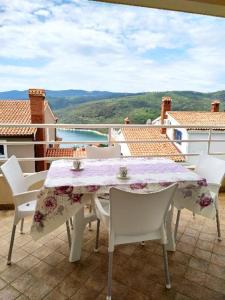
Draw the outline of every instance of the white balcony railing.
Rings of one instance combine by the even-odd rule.
[[[176,143],[180,142],[185,143],[207,143],[207,153],[210,155],[225,155],[225,146],[222,147],[222,151],[216,152],[211,150],[212,143],[225,143],[225,126],[214,126],[178,125],[149,125],[131,124],[127,125],[121,124],[0,124],[0,128],[4,127],[13,128],[17,127],[24,128],[45,128],[47,132],[46,136],[48,136],[48,131],[53,128],[60,129],[60,128],[69,129],[85,129],[106,130],[108,134],[108,140],[104,143],[109,145],[113,143],[126,144],[133,144],[131,143],[140,144],[165,143],[170,143],[177,146]],[[184,129],[188,128],[190,130],[204,130],[204,132],[208,132],[207,138],[201,139],[182,139],[182,141],[173,139],[172,140],[168,139],[168,140],[163,139],[151,140],[116,140],[112,139],[112,134],[114,130],[118,130],[124,128],[163,128],[161,127],[169,129]],[[5,141],[1,140],[0,144],[8,146],[12,145],[17,146],[23,146],[43,144],[48,145],[56,145],[71,144],[71,146],[79,144],[99,144],[99,142],[93,141],[25,141]],[[167,157],[178,156],[187,157],[192,156],[196,156],[201,153],[188,153],[166,154],[160,154],[156,153],[149,155],[141,155],[144,156],[162,156]],[[21,161],[41,161],[45,160],[49,161],[57,159],[56,157],[19,157],[18,159]],[[222,139],[216,139],[213,137],[214,133],[220,132],[217,130],[224,130],[223,137]],[[0,163],[6,160],[5,158],[0,158]],[[69,157],[60,157],[60,159],[66,159]],[[7,140],[7,138],[2,137],[1,139]]]

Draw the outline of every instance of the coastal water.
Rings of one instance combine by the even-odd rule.
[[[60,138],[62,138],[62,141],[80,141],[80,142],[84,141],[89,141],[102,143],[106,142],[108,138],[107,135],[99,133],[99,132],[91,130],[67,130],[57,129],[57,136]],[[59,147],[69,148],[75,146],[80,146],[78,147],[86,146],[86,144],[79,144],[73,143],[75,144],[64,144]]]

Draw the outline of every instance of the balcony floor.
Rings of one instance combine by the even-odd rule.
[[[194,218],[190,212],[183,210],[179,230],[177,249],[176,253],[169,253],[169,266],[172,282],[172,289],[167,291],[164,287],[163,261],[161,247],[157,242],[148,242],[143,246],[136,244],[117,247],[114,255],[113,274],[113,299],[123,300],[172,299],[178,300],[195,299],[214,300],[225,299],[225,194],[220,194],[220,207],[221,227],[223,239],[220,243],[216,238],[216,222],[198,216]],[[90,300],[94,299],[99,300],[105,299],[106,295],[107,260],[107,233],[101,228],[100,250],[98,254],[93,252],[95,237],[95,226],[93,223],[93,231],[85,231],[84,241],[81,261],[76,263],[68,263],[68,247],[65,225],[61,227],[38,242],[34,242],[28,234],[30,222],[25,220],[25,235],[17,233],[11,266],[6,266],[6,258],[11,231],[13,211],[0,211],[0,298],[5,300],[16,299],[22,300],[29,299],[51,299],[57,300],[66,299],[81,300],[85,299]]]

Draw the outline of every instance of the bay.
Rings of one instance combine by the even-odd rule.
[[[89,141],[103,143],[103,144],[108,141],[108,137],[106,134],[102,134],[96,131],[90,130],[77,130],[79,129],[73,130],[67,130],[57,129],[57,137],[62,138],[62,141],[66,142],[67,141],[77,141],[82,142]],[[80,147],[84,147],[88,144],[79,144],[73,143],[75,144],[64,144],[60,145],[60,148],[70,148],[74,146]]]

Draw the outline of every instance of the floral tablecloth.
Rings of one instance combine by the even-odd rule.
[[[187,203],[194,212],[213,218],[215,214],[214,204],[207,186],[206,180],[200,177],[195,173],[176,163],[170,160],[162,158],[120,158],[118,159],[86,159],[82,160],[82,170],[78,171],[72,170],[72,161],[66,160],[59,160],[52,163],[47,176],[44,186],[39,195],[31,229],[31,235],[36,240],[60,226],[70,217],[74,215],[82,206],[83,195],[89,193],[96,193],[98,194],[107,193],[111,187],[116,187],[130,191],[141,192],[152,191],[156,191],[175,182],[179,183],[177,193],[175,197],[175,203],[181,207],[183,206],[187,207]],[[123,179],[117,178],[120,166],[126,166],[128,169],[128,179]]]

